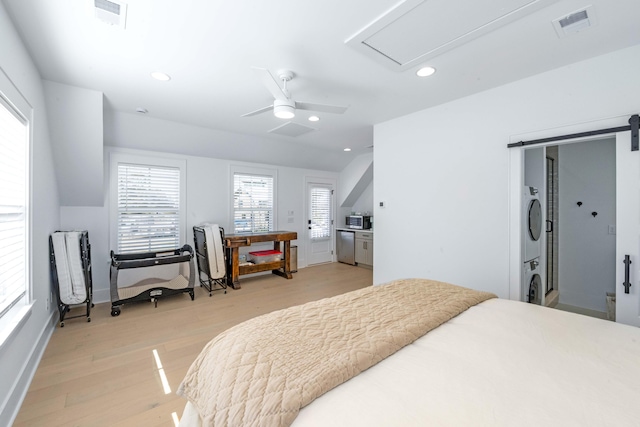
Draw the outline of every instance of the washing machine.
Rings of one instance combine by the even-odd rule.
[[[524,262],[530,261],[541,256],[541,238],[543,230],[543,226],[542,209],[538,193],[538,189],[534,187],[525,186],[523,198],[525,220],[524,223]]]
[[[523,282],[524,290],[523,288],[524,301],[529,303],[541,305],[543,286],[542,279],[540,275],[540,266],[539,259],[534,259],[524,264],[523,277]]]

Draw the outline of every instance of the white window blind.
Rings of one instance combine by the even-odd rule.
[[[0,97],[0,318],[4,315],[11,307],[25,295],[27,287],[27,227],[28,223],[27,206],[28,143],[28,126],[27,121]]]
[[[311,190],[311,239],[318,239],[330,237],[331,229],[331,191],[329,188],[321,187],[313,187]]]
[[[235,233],[240,233],[263,232],[273,231],[274,217],[274,180],[272,176],[254,175],[238,173],[234,173],[234,197],[233,201],[234,213],[234,229]]]
[[[117,253],[147,252],[157,252],[169,249],[174,249],[180,246],[180,168],[119,163],[118,168]]]

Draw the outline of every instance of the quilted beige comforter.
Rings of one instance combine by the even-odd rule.
[[[441,282],[419,279],[406,279],[367,288],[330,298],[278,311],[249,320],[222,333],[208,343],[190,368],[178,391],[196,407],[205,426],[279,426],[292,424],[300,409],[319,396],[375,364],[470,307],[496,295],[472,290]]]

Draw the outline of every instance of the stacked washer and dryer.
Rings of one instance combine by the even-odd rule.
[[[540,273],[540,259],[542,247],[541,243],[542,227],[542,211],[537,188],[529,186],[525,186],[523,199],[525,220],[524,241],[524,283],[525,301],[536,304],[541,304],[542,300],[543,285]]]

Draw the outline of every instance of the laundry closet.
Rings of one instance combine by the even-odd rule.
[[[525,163],[524,184],[522,200],[523,214],[522,224],[524,264],[522,269],[524,301],[603,318],[607,318],[607,294],[615,293],[616,254],[616,147],[614,138],[600,138],[588,141],[528,149],[524,151]]]

